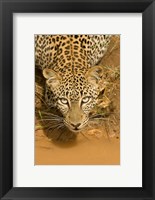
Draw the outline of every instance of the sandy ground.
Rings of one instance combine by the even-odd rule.
[[[119,80],[118,79],[114,82],[112,82],[113,85],[117,83],[117,88],[113,90],[111,98],[113,102],[114,106],[114,112],[117,113],[117,118],[116,116],[108,118],[111,123],[103,121],[98,121],[98,126],[96,126],[92,129],[85,129],[82,133],[78,133],[75,139],[71,141],[63,143],[64,142],[54,141],[46,136],[43,130],[36,130],[35,135],[35,165],[120,165],[120,124],[119,120],[120,100]],[[102,60],[100,64],[104,66],[112,66],[112,69],[114,69],[120,65],[120,42],[119,37],[114,37],[110,45],[108,52]]]
[[[118,136],[113,137],[109,139],[105,137],[103,135],[96,137],[98,136],[91,136],[91,135],[86,138],[81,134],[79,134],[74,142],[64,143],[55,143],[53,142],[45,136],[42,130],[38,130],[36,133],[36,138],[35,159],[35,164],[38,165],[46,165],[59,164],[74,165],[72,164],[81,165],[95,164],[118,165],[120,162],[120,153],[119,149],[120,145],[120,141]]]

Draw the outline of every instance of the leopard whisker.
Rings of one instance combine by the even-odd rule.
[[[43,114],[51,116],[54,116],[60,118],[64,118],[58,115],[56,115],[52,113],[47,113],[49,112],[42,111],[42,115]]]
[[[40,120],[37,121],[60,121],[61,123],[62,119],[57,119],[55,118],[51,119],[53,118],[48,119],[44,118]]]
[[[36,94],[39,99],[47,106],[47,104],[40,95],[41,94],[37,92]]]
[[[89,121],[93,121],[98,120],[107,121],[108,119],[109,118],[101,117],[96,117],[94,118],[90,118]]]
[[[65,127],[64,124],[60,123],[62,124],[59,124],[55,126],[51,126],[46,130],[50,131],[50,130],[54,131],[55,129],[59,130],[57,129],[61,129]]]
[[[63,120],[63,118],[57,117],[45,116],[43,116],[42,119],[50,119],[48,120],[52,119],[50,120],[54,119],[61,120],[59,121]]]
[[[105,115],[103,114],[104,115],[100,114],[96,114],[98,115],[93,115],[88,118],[90,119],[101,118],[105,118]]]
[[[63,128],[65,126],[62,124],[57,127],[55,128],[58,129]]]
[[[56,124],[50,123],[48,124],[50,128],[54,128],[58,126],[63,125],[63,123],[61,122]]]
[[[42,115],[49,118],[56,118],[61,119],[64,118],[57,115],[46,114],[43,112],[41,112]]]

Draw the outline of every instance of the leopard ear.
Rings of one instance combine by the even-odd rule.
[[[43,72],[43,76],[47,79],[46,82],[48,86],[54,88],[59,86],[60,84],[61,77],[60,79],[60,77],[54,70],[50,69],[44,69]]]
[[[86,74],[86,77],[89,83],[95,86],[97,86],[98,82],[101,80],[103,73],[103,68],[100,66],[95,66],[91,68],[90,68]]]

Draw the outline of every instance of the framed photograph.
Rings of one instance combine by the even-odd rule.
[[[154,35],[155,5],[153,0],[129,0],[89,1],[37,0],[30,1],[26,0],[0,0],[0,23],[1,29],[0,34],[0,71],[0,116],[1,137],[0,142],[0,168],[0,195],[1,199],[99,199],[155,199],[155,193],[154,189],[155,183],[154,116],[155,111],[154,86],[155,72],[154,67]]]

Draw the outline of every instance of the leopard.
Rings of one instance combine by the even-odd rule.
[[[53,107],[57,108],[63,116],[63,124],[72,132],[78,132],[85,128],[89,121],[89,116],[92,110],[98,101],[98,97],[101,91],[100,84],[99,84],[102,78],[104,72],[103,67],[99,65],[100,60],[102,59],[106,52],[108,48],[110,41],[111,35],[105,34],[107,35],[75,35],[50,35],[36,34],[35,37],[35,66],[40,69],[43,76],[45,80],[45,86],[44,84],[45,91],[44,98],[45,96],[45,101],[48,106],[48,108],[52,110]]]

